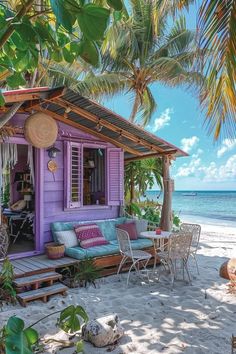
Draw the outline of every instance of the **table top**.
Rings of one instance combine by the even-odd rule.
[[[141,232],[140,234],[142,237],[155,239],[168,238],[170,236],[171,232],[165,231],[161,231],[161,234],[157,235],[155,231],[143,231],[145,232]]]

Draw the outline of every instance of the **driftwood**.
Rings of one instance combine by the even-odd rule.
[[[235,350],[233,349],[236,349],[236,336],[232,335],[232,354],[234,354]]]

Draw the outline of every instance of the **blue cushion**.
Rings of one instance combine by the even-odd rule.
[[[119,253],[119,249],[118,245],[109,244],[107,245],[98,246],[87,248],[89,249],[84,249],[80,247],[75,247],[67,248],[65,252],[67,256],[81,260],[81,259],[85,259],[87,257],[96,257],[108,255],[113,254],[117,254]]]
[[[116,225],[124,223],[126,220],[125,216],[120,218],[109,220],[107,220],[96,222],[105,238],[109,241],[115,240],[117,239],[116,234]]]
[[[142,249],[144,248],[153,246],[153,244],[152,240],[145,238],[139,238],[136,240],[130,240],[132,249]],[[111,241],[110,240],[111,244],[116,245],[118,246],[118,242],[117,240],[115,241]]]
[[[85,249],[84,249],[80,247],[69,247],[71,248],[66,248],[65,250],[65,254],[70,257],[80,260],[85,259],[86,257]]]

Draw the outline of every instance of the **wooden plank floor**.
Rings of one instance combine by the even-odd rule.
[[[55,269],[65,267],[71,265],[72,265],[78,262],[78,260],[68,257],[64,257],[60,259],[54,260],[48,259],[46,255],[38,255],[40,256],[27,257],[19,259],[14,260],[10,260],[14,268],[14,272],[15,278],[32,275],[35,274],[48,271],[55,271]],[[0,272],[2,268],[2,262],[0,262]]]

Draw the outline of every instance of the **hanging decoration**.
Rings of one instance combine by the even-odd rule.
[[[47,165],[48,169],[53,175],[53,178],[55,182],[55,173],[58,169],[58,165],[57,165],[56,161],[52,160],[49,160]]]
[[[38,112],[31,115],[26,119],[24,127],[24,134],[27,141],[32,145],[37,148],[47,148],[53,145],[57,139],[58,131],[58,127],[56,121],[51,117],[41,112]]]

